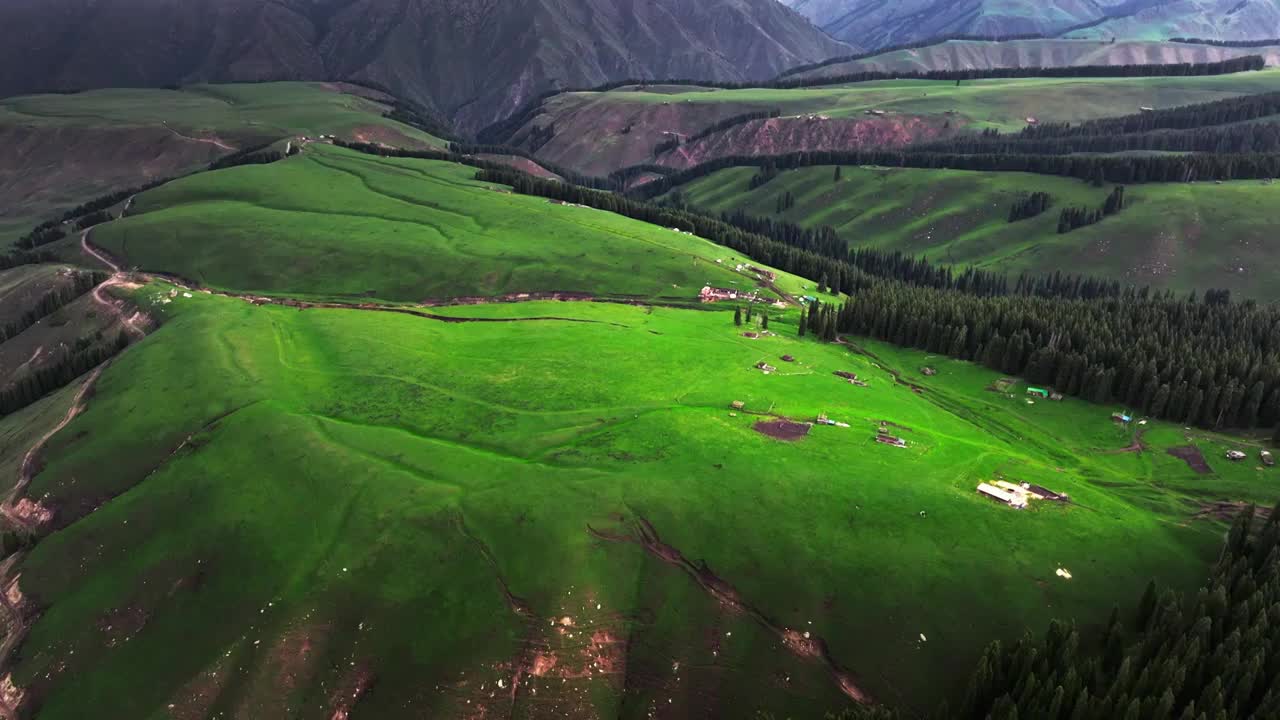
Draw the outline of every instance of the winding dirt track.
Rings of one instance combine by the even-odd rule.
[[[108,267],[114,273],[119,273],[121,270],[118,264],[104,254],[97,250],[94,246],[89,243],[88,238],[92,228],[85,230],[81,236],[81,246],[84,251]]]
[[[146,334],[145,330],[139,326],[135,315],[129,315],[120,302],[111,299],[103,294],[104,289],[125,284],[125,279],[118,265],[105,255],[92,246],[88,239],[91,229],[84,231],[81,236],[81,247],[85,252],[109,267],[114,274],[91,291],[92,299],[99,305],[118,317],[125,330],[137,340],[143,339]]]
[[[177,131],[165,123],[164,127],[177,136],[185,140],[213,145],[234,153],[238,149],[233,146],[228,145],[217,138],[201,138],[186,135]]]

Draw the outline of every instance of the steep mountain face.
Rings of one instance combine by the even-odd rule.
[[[1217,40],[1260,40],[1280,38],[1280,0],[1166,0],[1158,3],[1131,3],[1135,6],[1128,12],[1116,14],[1095,26],[1071,33],[1071,37],[1111,37],[1153,39],[1177,37]]]
[[[788,67],[851,52],[798,14],[772,0],[275,0],[8,0],[0,5],[0,96],[47,90],[116,86],[152,86],[203,81],[250,81],[266,79],[350,79],[376,82],[439,111],[471,130],[511,112],[536,94],[558,87],[592,85],[624,78],[692,77],[736,81],[768,78]]]
[[[902,0],[895,2],[880,0],[782,0],[787,4],[806,15],[834,36],[863,46],[874,47],[902,44],[944,36],[981,35],[1053,34],[1069,27],[1085,24],[1103,17],[1109,6],[1118,6],[1117,0]]]
[[[836,37],[861,46],[876,48],[936,38],[965,35],[1002,36],[1033,34],[1078,37],[1118,37],[1124,39],[1160,39],[1186,37],[1221,40],[1253,40],[1280,37],[1280,0],[901,0],[893,3],[882,0],[782,0]]]

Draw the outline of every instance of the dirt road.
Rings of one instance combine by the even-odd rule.
[[[146,334],[144,329],[139,326],[137,314],[129,315],[125,309],[122,302],[109,298],[103,291],[114,286],[124,285],[127,281],[118,264],[90,244],[88,239],[91,228],[84,231],[81,236],[81,247],[84,252],[101,262],[113,271],[113,275],[93,289],[91,293],[93,301],[118,316],[125,330],[137,340],[143,339]]]
[[[82,250],[108,267],[113,273],[117,273],[121,272],[120,266],[107,256],[99,251],[88,242],[88,238],[92,228],[85,230],[81,236],[81,244]]]
[[[163,123],[163,126],[176,136],[190,141],[211,144],[231,152],[237,151],[236,147],[228,145],[217,138],[201,138],[186,135]]]

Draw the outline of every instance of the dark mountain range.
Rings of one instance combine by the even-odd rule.
[[[556,87],[587,86],[624,78],[691,77],[724,80],[766,79],[789,67],[851,51],[776,0],[8,0],[0,4],[0,95],[113,86],[157,86],[203,81],[251,81],[267,79],[369,80],[429,107],[466,129],[474,129],[513,111],[533,96]]]
[[[1160,39],[1183,37],[1217,40],[1256,40],[1280,37],[1280,0],[820,0],[782,0],[836,37],[856,45],[875,48],[937,38],[970,35],[993,37],[1032,34],[1081,38]]]

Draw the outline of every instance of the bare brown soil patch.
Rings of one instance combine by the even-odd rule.
[[[348,720],[351,712],[372,685],[374,677],[371,671],[363,667],[356,667],[351,670],[340,682],[337,690],[331,695],[330,704],[332,711],[329,720]]]
[[[27,498],[23,498],[16,503],[11,512],[11,517],[18,520],[24,527],[31,529],[37,529],[50,521],[53,515],[52,511],[38,503]]]
[[[1184,461],[1191,469],[1200,474],[1210,474],[1212,470],[1200,450],[1193,445],[1175,447],[1169,448],[1166,453]]]
[[[791,442],[800,440],[808,435],[811,428],[809,424],[793,422],[779,419],[771,421],[761,421],[754,424],[753,429],[757,432],[779,440]]]
[[[105,638],[105,646],[110,647],[115,647],[127,641],[138,633],[144,628],[150,617],[150,613],[144,608],[139,605],[129,605],[106,613],[100,617],[97,624],[99,630]]]
[[[375,125],[366,125],[354,128],[346,133],[355,141],[393,147],[427,150],[435,150],[439,149],[408,136],[391,126]],[[443,158],[444,153],[440,151]]]
[[[522,156],[490,154],[480,154],[475,156],[478,159],[505,165],[539,178],[558,181],[562,178],[536,162]]]
[[[168,716],[176,720],[203,720],[208,717],[213,707],[226,687],[231,675],[227,668],[231,661],[229,656],[224,655],[218,661],[189,680],[173,697],[167,708]]]
[[[744,123],[693,142],[682,145],[659,158],[660,164],[683,169],[720,157],[742,155],[757,156],[783,154],[793,152],[898,147],[914,142],[935,139],[944,133],[941,124],[933,119],[908,115],[870,118],[828,118],[815,115],[809,116],[775,118]]]
[[[1132,454],[1140,454],[1148,449],[1144,441],[1143,436],[1146,430],[1139,430],[1135,435],[1130,445],[1117,450],[1106,451],[1101,454],[1109,455]]]
[[[16,718],[17,716],[15,709],[20,707],[25,696],[25,691],[16,685],[12,678],[12,674],[6,674],[0,682],[0,709],[3,709],[6,718]]]

